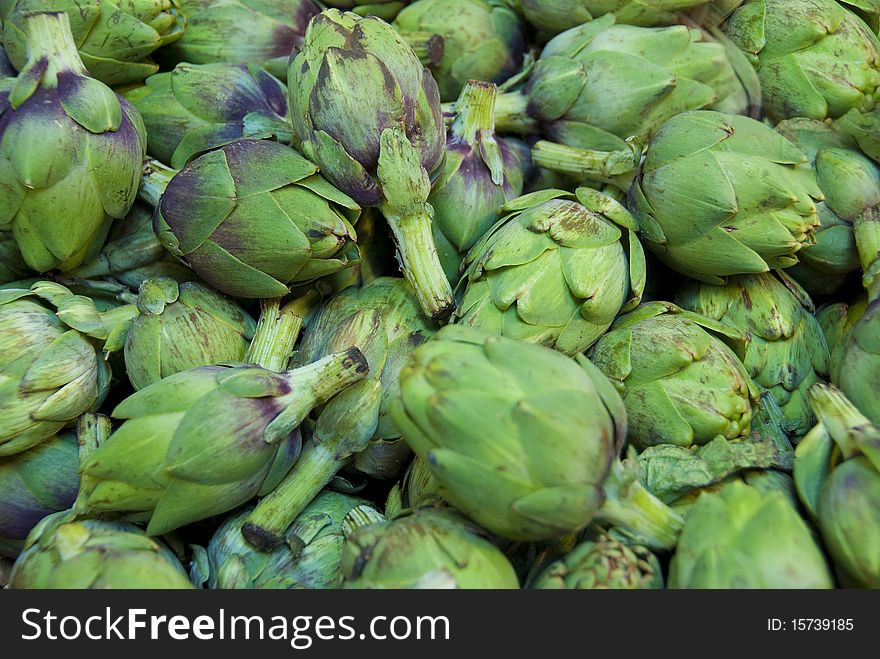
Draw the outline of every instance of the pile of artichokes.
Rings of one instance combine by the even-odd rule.
[[[588,589],[880,587],[880,3],[827,0],[129,0],[0,0],[0,588],[481,588]]]

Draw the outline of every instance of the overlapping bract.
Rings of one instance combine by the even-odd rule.
[[[619,23],[644,26],[672,24],[676,22],[676,12],[683,11],[704,4],[710,0],[520,0],[521,9],[528,21],[545,33],[554,34],[593,20],[609,13],[613,13]]]

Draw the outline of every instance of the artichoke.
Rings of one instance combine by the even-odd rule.
[[[607,330],[619,312],[633,309],[640,301],[645,281],[644,253],[636,236],[637,224],[624,207],[614,200],[588,188],[580,188],[573,194],[558,190],[541,191],[511,201],[501,208],[509,214],[487,233],[468,255],[463,298],[456,312],[455,322],[511,338],[547,345],[570,355],[585,351]]]
[[[367,366],[361,353],[353,348],[300,369],[278,373],[254,366],[205,366],[177,373],[157,382],[126,398],[112,413],[123,422],[106,443],[90,454],[81,465],[82,481],[76,510],[85,515],[116,513],[131,521],[148,521],[147,532],[151,535],[162,534],[192,522],[226,512],[275,487],[294,463],[301,449],[299,425],[311,409],[365,376]]]
[[[611,384],[583,355],[573,360],[551,349],[483,333],[472,328],[453,325],[443,328],[434,339],[416,350],[400,373],[401,396],[392,407],[392,416],[405,438],[436,479],[442,498],[494,533],[510,539],[529,541],[556,538],[580,531],[595,518],[609,520],[646,537],[653,546],[672,547],[681,520],[645,491],[616,459],[626,436],[626,412]]]
[[[282,541],[285,530],[293,520],[342,467],[350,463],[354,468],[374,478],[394,478],[401,472],[410,449],[400,440],[401,433],[389,416],[389,406],[399,393],[399,377],[402,366],[413,351],[433,335],[435,326],[423,316],[411,286],[403,279],[382,277],[361,288],[348,288],[327,301],[310,323],[299,351],[299,358],[304,364],[316,361],[354,344],[364,354],[370,369],[369,376],[338,395],[320,410],[311,441],[305,445],[302,456],[281,484],[257,506],[244,529],[247,539],[258,548],[270,549]]]
[[[142,115],[148,134],[147,150],[150,155],[176,168],[181,168],[193,157],[243,137],[275,137],[288,142],[291,138],[285,85],[257,66],[219,63],[198,65],[182,63],[169,72],[158,73],[147,78],[145,85],[127,91],[124,96]]]
[[[806,153],[816,174],[818,185],[826,200],[816,205],[821,225],[815,233],[816,245],[799,253],[800,261],[787,272],[812,294],[827,295],[833,294],[845,280],[848,274],[859,269],[860,263],[853,233],[853,223],[880,206],[880,167],[859,153],[855,143],[835,131],[824,122],[800,118],[782,121],[776,128]]]
[[[65,432],[42,443],[27,451],[8,457],[0,458],[0,498],[3,502],[0,512],[0,554],[14,558],[19,553],[28,534],[42,518],[52,513],[68,509],[73,503],[76,497],[79,481],[78,473],[79,461],[77,438],[74,433]]]
[[[753,61],[761,84],[764,112],[775,121],[796,116],[821,120],[840,117],[852,109],[863,111],[871,110],[880,99],[880,41],[862,20],[833,0],[748,0],[732,14],[726,27],[727,35]]]
[[[880,299],[875,299],[869,303],[861,317],[853,323],[852,327],[841,339],[842,343],[836,356],[839,360],[836,364],[836,382],[839,387],[855,406],[876,425],[880,425],[880,353]]]
[[[700,30],[681,25],[662,28],[648,28],[614,24],[614,16],[610,15],[568,30],[551,40],[543,50],[523,89],[499,95],[496,105],[496,128],[501,132],[539,133],[562,146],[542,141],[532,150],[536,165],[588,178],[604,178],[631,172],[639,162],[638,142],[649,139],[665,120],[685,111],[712,108],[744,113],[749,109],[749,96],[733,68],[724,45],[711,40]],[[594,150],[603,152],[597,162]]]
[[[317,174],[318,168],[289,147],[274,142],[259,140],[239,140],[196,158],[172,178],[158,201],[155,220],[155,229],[163,246],[187,264],[208,284],[227,295],[246,298],[279,297],[287,294],[289,284],[304,283],[345,268],[349,263],[346,251],[356,237],[352,224],[358,216],[359,206]]]
[[[519,0],[526,19],[544,34],[555,34],[593,20],[609,13],[613,13],[619,23],[643,26],[669,25],[677,22],[676,12],[684,11],[711,1],[712,0]]]
[[[880,556],[877,551],[880,532],[880,428],[865,418],[837,388],[819,383],[810,390],[810,397],[819,422],[797,447],[794,475],[798,493],[804,505],[818,523],[824,541],[844,586],[880,588]]]
[[[242,64],[252,64],[266,68],[273,75],[283,80],[291,51],[301,46],[308,22],[321,10],[312,0],[175,0],[188,19],[184,36],[162,51],[166,60],[175,63],[184,62],[199,64],[222,62]]]
[[[864,153],[875,161],[880,163],[880,108],[867,112],[860,112],[854,109],[849,112],[833,123],[834,127],[840,132],[852,138]]]
[[[850,302],[840,302],[827,305],[817,312],[816,317],[823,332],[830,356],[829,365],[829,381],[837,386],[840,380],[840,367],[846,353],[852,328],[864,314],[867,304],[867,300],[863,295]]]
[[[133,322],[126,339],[124,356],[127,374],[132,385],[137,391],[175,373],[199,366],[243,361],[257,324],[244,310],[233,301],[200,284],[189,282],[180,284],[171,278],[160,278],[148,280],[141,285],[137,302],[140,313]]]
[[[343,548],[341,566],[344,576],[343,587],[355,589],[396,589],[405,588],[518,589],[519,582],[512,566],[502,552],[486,539],[483,532],[451,511],[426,509],[406,516],[361,527],[348,537]]]
[[[516,147],[509,141],[494,134],[494,101],[496,94],[495,85],[470,80],[466,85],[456,105],[456,117],[447,136],[446,156],[433,184],[428,200],[434,210],[433,234],[440,261],[449,280],[453,285],[458,281],[462,262],[468,251],[497,221],[499,210],[504,203],[520,195],[523,187],[523,168]]]
[[[410,0],[323,0],[322,4],[331,7],[349,10],[360,15],[367,16],[376,16],[390,22]]]
[[[442,37],[444,47],[442,57],[431,69],[438,84],[441,100],[451,100],[458,98],[465,83],[471,79],[499,83],[504,81],[521,68],[525,42],[518,16],[505,0],[417,0],[399,12],[393,26],[406,38],[412,34],[428,34]]]
[[[433,476],[429,467],[421,460],[416,457],[411,462],[401,481],[390,490],[386,500],[385,513],[387,518],[397,517],[403,510],[414,510],[425,507],[434,506],[443,506],[444,503],[439,493],[439,485]]]
[[[246,509],[228,518],[217,530],[205,550],[200,548],[196,551],[191,573],[194,583],[213,589],[284,589],[301,588],[318,589],[339,588],[342,580],[340,562],[344,541],[359,526],[382,520],[382,516],[364,500],[339,493],[327,491],[320,494],[306,507],[293,524],[288,534],[290,545],[284,545],[267,554],[255,550],[245,543],[240,531],[251,509]]]
[[[823,554],[804,521],[782,492],[765,492],[740,482],[733,482],[714,493],[703,493],[691,510],[671,562],[668,582],[670,588],[832,588],[833,581]]]
[[[529,586],[534,589],[663,589],[663,576],[659,561],[647,548],[637,545],[630,546],[605,534],[601,534],[597,539],[584,541],[561,559],[550,564]]]
[[[16,68],[21,69],[27,61],[26,50],[27,14],[31,12],[66,12],[70,20],[73,39],[83,63],[91,76],[110,86],[140,82],[160,68],[148,58],[155,50],[179,40],[184,30],[185,20],[174,0],[15,0],[0,0],[0,18],[3,24],[3,43],[10,60]]]
[[[430,189],[429,175],[441,164],[445,149],[445,133],[436,82],[401,37],[387,24],[377,18],[364,17],[329,9],[311,20],[301,51],[291,60],[288,81],[293,128],[304,154],[318,165],[327,179],[364,206],[380,206],[395,236],[404,274],[413,286],[426,313],[433,318],[447,317],[454,307],[451,289],[438,259],[431,232],[432,207],[426,202]]]
[[[145,535],[134,525],[95,520],[69,521],[65,513],[45,519],[29,538],[25,549],[14,564],[8,588],[19,589],[188,589],[192,587],[182,566],[174,554],[162,543]]]
[[[694,282],[683,287],[676,295],[675,302],[683,308],[724,323],[748,337],[742,360],[751,378],[761,391],[769,391],[782,411],[782,429],[788,434],[798,437],[803,435],[812,427],[813,417],[807,398],[808,388],[828,375],[830,355],[820,326],[814,316],[815,309],[808,295],[796,282],[781,272],[733,276],[724,287]]]
[[[748,436],[757,391],[734,349],[741,353],[746,342],[743,334],[720,322],[686,311],[666,302],[650,302],[618,319],[609,331],[595,345],[590,354],[592,362],[608,377],[622,397],[629,424],[628,439],[639,449],[658,444],[671,444],[685,447],[705,444],[719,436],[729,440]]]
[[[666,265],[690,277],[713,284],[723,284],[725,276],[763,272],[796,264],[798,251],[815,243],[814,230],[820,225],[815,203],[823,198],[805,155],[789,141],[767,126],[749,118],[706,111],[683,113],[666,122],[651,142],[639,174],[631,187],[629,206],[638,219],[644,242]]]
[[[73,269],[100,249],[113,218],[123,218],[135,200],[146,142],[139,113],[102,83],[88,77],[74,45],[67,14],[30,14],[27,20],[28,62],[11,88],[0,92],[0,228],[12,231],[25,262],[34,270]]]
[[[110,369],[102,352],[108,353],[122,348],[130,321],[138,313],[134,305],[124,305],[100,312],[91,299],[73,294],[66,288],[53,282],[38,281],[29,289],[12,288],[0,291],[0,456],[8,456],[34,447],[56,434],[66,425],[101,403],[109,387]]]

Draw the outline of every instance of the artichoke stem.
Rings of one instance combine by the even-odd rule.
[[[818,420],[825,428],[843,455],[844,459],[850,459],[863,452],[873,462],[880,457],[880,429],[876,428],[837,387],[823,383],[816,383],[808,391],[809,402]]]
[[[144,162],[141,184],[138,193],[139,198],[146,203],[154,207],[158,205],[160,199],[171,180],[179,171],[169,167],[156,160],[151,159]]]
[[[242,533],[248,543],[260,551],[270,552],[284,541],[285,532],[297,517],[349,459],[339,459],[329,446],[312,441],[305,446],[301,455],[291,470],[275,490],[261,500],[242,527]]]
[[[494,113],[495,129],[499,132],[508,132],[520,134],[537,134],[541,132],[538,122],[528,114],[528,100],[527,96],[518,91],[497,94],[495,101]]]
[[[532,159],[536,166],[571,175],[581,179],[594,179],[617,186],[625,191],[629,189],[634,171],[640,162],[641,148],[637,143],[627,143],[627,148],[616,151],[604,151],[576,148],[544,140],[538,140],[532,148]]]
[[[431,225],[432,221],[432,210],[429,204],[425,204],[422,210],[406,217],[397,216],[386,204],[382,209],[394,236],[398,251],[398,256],[406,279],[412,284],[424,312],[432,319],[439,320],[447,317],[454,311],[455,303],[451,287],[440,262],[434,242]]]
[[[868,293],[869,302],[880,298],[880,206],[873,206],[864,211],[854,222],[854,234],[862,266],[863,276],[863,284]]]
[[[80,57],[72,34],[68,15],[63,12],[39,12],[26,15],[26,52],[30,61],[35,62],[43,57],[47,57],[47,68],[43,75],[50,79],[54,79],[60,71],[70,71],[80,74],[87,75],[86,69]]]
[[[308,293],[281,308],[280,299],[261,300],[261,314],[245,359],[248,363],[255,364],[272,371],[279,372],[286,370],[296,342],[303,327],[305,316],[317,303],[321,296],[312,288]]]
[[[495,128],[494,110],[497,87],[492,83],[470,80],[466,84],[455,107],[457,115],[453,125],[453,132],[467,143],[474,144],[480,132],[489,134],[493,133]]]
[[[683,519],[678,513],[651,494],[632,473],[620,462],[616,460],[605,483],[605,500],[594,519],[619,527],[636,535],[638,542],[655,551],[668,551],[674,548],[684,523]]]
[[[407,42],[424,66],[428,67],[437,66],[440,62],[443,56],[445,48],[445,43],[442,36],[429,31],[411,31],[400,33],[402,38]]]

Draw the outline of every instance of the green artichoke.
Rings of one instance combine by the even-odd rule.
[[[840,132],[852,138],[863,152],[875,161],[880,163],[880,108],[867,112],[860,112],[854,109],[849,112],[834,122],[834,127]]]
[[[676,13],[710,2],[710,0],[519,0],[526,19],[544,34],[555,34],[593,20],[609,13],[613,13],[619,23],[644,26],[670,25],[677,22]]]
[[[129,324],[138,311],[134,305],[122,305],[101,313],[91,299],[73,294],[66,288],[53,282],[38,281],[29,289],[0,289],[0,456],[8,456],[34,447],[56,434],[66,425],[101,402],[109,388],[110,371],[105,354],[122,348]]]
[[[723,287],[695,282],[686,285],[676,294],[675,302],[683,308],[724,323],[748,337],[742,361],[751,378],[761,391],[769,391],[782,411],[782,429],[793,437],[803,436],[812,426],[814,420],[806,395],[809,388],[828,375],[830,356],[821,328],[814,316],[815,309],[807,293],[783,272],[733,276]]]
[[[49,439],[29,450],[9,457],[0,458],[0,498],[3,502],[0,512],[0,555],[14,557],[18,555],[28,534],[43,517],[52,513],[68,509],[75,500],[79,482],[78,470],[79,462],[77,439],[74,433],[67,432]]]
[[[644,253],[636,236],[637,223],[621,204],[591,189],[579,188],[574,194],[559,190],[540,191],[508,202],[501,210],[508,213],[469,253],[463,282],[467,284],[454,322],[511,338],[547,345],[570,355],[585,351],[606,331],[620,311],[633,309],[640,301],[645,281]]]
[[[10,60],[19,70],[26,64],[26,15],[31,12],[66,12],[70,20],[73,39],[82,60],[90,75],[110,86],[140,82],[160,68],[148,57],[157,49],[172,43],[181,37],[184,30],[185,20],[175,0],[14,0],[0,0],[0,18],[3,24],[3,42]]]
[[[427,465],[438,484],[441,497],[495,534],[515,540],[539,540],[555,538],[580,531],[595,518],[611,520],[649,538],[653,546],[672,546],[680,519],[645,491],[616,459],[626,436],[626,412],[610,382],[583,356],[573,360],[551,349],[483,333],[472,328],[453,325],[443,328],[433,340],[418,348],[400,373],[401,396],[392,407],[392,417],[419,458]]]
[[[663,575],[659,561],[647,548],[637,545],[630,546],[605,534],[601,534],[597,539],[584,541],[561,559],[550,564],[529,586],[534,589],[663,589]]]
[[[338,588],[342,581],[340,562],[343,546],[348,536],[360,526],[383,520],[382,516],[364,500],[335,492],[327,491],[318,495],[300,514],[287,534],[289,545],[284,545],[267,554],[255,550],[243,540],[241,529],[251,509],[246,509],[228,518],[217,530],[205,550],[197,549],[190,574],[195,584],[214,589],[285,589],[300,588],[319,589]]]
[[[343,587],[354,589],[447,588],[474,589],[518,589],[520,584],[513,568],[503,553],[488,540],[482,531],[451,511],[425,509],[406,516],[361,527],[348,537],[342,551],[341,568],[344,576]]]
[[[683,113],[666,122],[651,142],[640,171],[631,188],[629,206],[638,219],[644,242],[666,265],[690,277],[713,284],[723,284],[725,276],[764,272],[797,264],[799,250],[815,244],[814,230],[820,225],[815,202],[823,199],[805,155],[784,137],[767,126],[749,118],[706,111]]]
[[[322,4],[331,7],[349,10],[363,16],[376,16],[386,21],[391,21],[411,0],[323,0]]]
[[[880,532],[880,428],[865,418],[837,388],[819,383],[810,390],[810,397],[819,422],[797,447],[794,475],[799,496],[807,509],[816,520],[843,585],[874,588],[880,587],[880,556],[877,551]]]
[[[404,275],[411,282],[426,313],[433,318],[447,317],[455,307],[451,290],[438,258],[431,233],[432,207],[426,202],[430,191],[429,174],[439,167],[445,151],[445,133],[436,81],[401,37],[387,24],[377,18],[359,16],[330,9],[315,17],[310,23],[302,49],[290,62],[288,81],[293,128],[304,154],[318,165],[329,180],[363,206],[380,206],[394,234]]]
[[[867,304],[867,297],[861,296],[850,302],[840,302],[827,305],[817,312],[816,317],[823,332],[830,356],[829,365],[829,381],[837,386],[840,381],[840,368],[847,349],[852,328],[864,314]]]
[[[176,168],[181,168],[193,157],[243,137],[275,137],[288,143],[291,138],[285,85],[262,69],[255,66],[220,63],[196,65],[181,62],[170,72],[158,73],[147,78],[144,85],[127,91],[124,96],[142,115],[148,134],[147,150],[150,155]]]
[[[406,39],[411,33],[442,36],[444,47],[442,57],[431,69],[438,84],[441,99],[451,101],[458,97],[465,83],[470,79],[499,83],[504,81],[521,68],[525,43],[518,15],[505,0],[416,0],[399,13],[393,25]]]
[[[639,449],[658,444],[672,444],[685,447],[705,444],[719,436],[730,439],[748,436],[757,392],[746,370],[734,350],[742,352],[746,342],[743,334],[721,322],[686,311],[666,302],[650,302],[618,319],[608,332],[594,346],[590,354],[592,362],[608,377],[622,397],[627,411],[630,441]]]
[[[301,440],[298,426],[311,409],[365,376],[367,368],[362,354],[354,348],[299,369],[278,373],[254,366],[205,366],[174,374],[131,395],[113,410],[113,417],[124,421],[109,439],[83,461],[78,512],[88,515],[114,513],[132,521],[149,521],[147,531],[151,536],[164,533],[189,523],[228,511],[275,487],[294,463],[300,451]]]
[[[400,439],[401,433],[389,417],[389,405],[399,394],[399,379],[401,368],[412,352],[434,334],[434,325],[423,315],[411,286],[404,279],[382,277],[361,288],[348,288],[327,301],[309,324],[298,354],[302,363],[314,362],[351,345],[360,349],[369,364],[369,376],[338,395],[319,411],[311,441],[305,444],[302,456],[280,485],[256,507],[244,530],[246,536],[257,548],[270,549],[282,541],[285,529],[341,468],[349,464],[359,471],[375,478],[394,479],[402,470],[410,450]]]
[[[870,302],[865,309],[863,314],[852,326],[851,330],[842,337],[842,343],[836,356],[839,360],[836,365],[836,384],[857,408],[876,425],[880,425],[880,353],[880,298]]]
[[[4,284],[25,277],[30,272],[19,251],[13,234],[12,232],[0,230],[0,284]]]
[[[198,157],[172,178],[158,201],[154,226],[163,246],[187,264],[208,284],[227,295],[246,298],[279,297],[288,294],[288,285],[308,282],[346,267],[349,263],[347,251],[356,237],[352,224],[358,216],[359,206],[317,174],[319,169],[292,149],[276,142],[260,140],[239,140]]]
[[[181,284],[171,278],[148,280],[141,285],[138,297],[139,315],[133,322],[126,339],[124,354],[127,374],[132,385],[137,391],[175,373],[199,366],[243,361],[255,329],[256,322],[235,302],[202,285],[190,282]]]
[[[796,116],[821,120],[840,117],[852,109],[863,111],[872,110],[880,98],[880,42],[863,21],[834,0],[748,0],[730,16],[726,29],[728,37],[753,60],[761,84],[764,112],[775,121]]]
[[[468,81],[456,105],[456,116],[447,136],[446,155],[433,183],[428,201],[434,209],[433,234],[440,261],[451,284],[458,283],[462,262],[467,252],[498,221],[498,211],[504,203],[520,195],[523,187],[523,166],[515,146],[507,139],[496,137],[494,130],[494,101],[496,94],[496,87],[489,83]]]
[[[95,520],[69,521],[65,512],[46,519],[29,538],[25,549],[15,563],[10,579],[9,588],[18,589],[188,589],[192,587],[182,566],[174,554],[162,543],[145,535],[133,525]]]
[[[321,10],[312,0],[175,0],[186,16],[186,29],[182,38],[162,50],[165,61],[199,64],[222,62],[242,64],[254,64],[265,68],[273,75],[283,80],[291,51],[301,46],[308,22]]]
[[[99,251],[113,218],[123,218],[135,200],[146,141],[139,113],[102,83],[88,77],[71,36],[67,15],[43,13],[28,16],[28,62],[11,88],[0,92],[0,229],[11,230],[25,261],[33,270],[72,269]]]
[[[809,119],[797,118],[780,122],[775,128],[806,153],[816,174],[818,185],[826,199],[816,206],[821,225],[815,232],[816,245],[799,253],[800,262],[788,269],[788,273],[812,294],[832,295],[844,282],[848,274],[859,269],[860,264],[853,231],[853,223],[880,205],[880,167],[862,155],[853,141],[841,135],[825,123]]]
[[[397,517],[403,510],[414,510],[425,507],[434,506],[443,506],[444,503],[439,493],[440,486],[431,472],[430,467],[416,456],[410,464],[401,481],[394,486],[389,493],[386,500],[385,514],[387,518]]]
[[[546,45],[523,89],[499,95],[496,105],[496,128],[501,132],[539,133],[552,142],[539,142],[532,151],[536,165],[588,178],[603,178],[631,172],[639,162],[639,142],[649,139],[665,120],[685,111],[711,108],[740,113],[749,111],[749,95],[733,68],[724,45],[711,40],[703,31],[681,25],[657,29],[615,24],[611,14],[561,33]],[[598,160],[594,155],[595,149],[601,152]]]
[[[690,512],[671,563],[668,582],[670,588],[811,588],[833,588],[833,581],[824,557],[809,528],[782,492],[764,492],[740,482],[733,482],[716,493],[708,492],[701,495]]]

